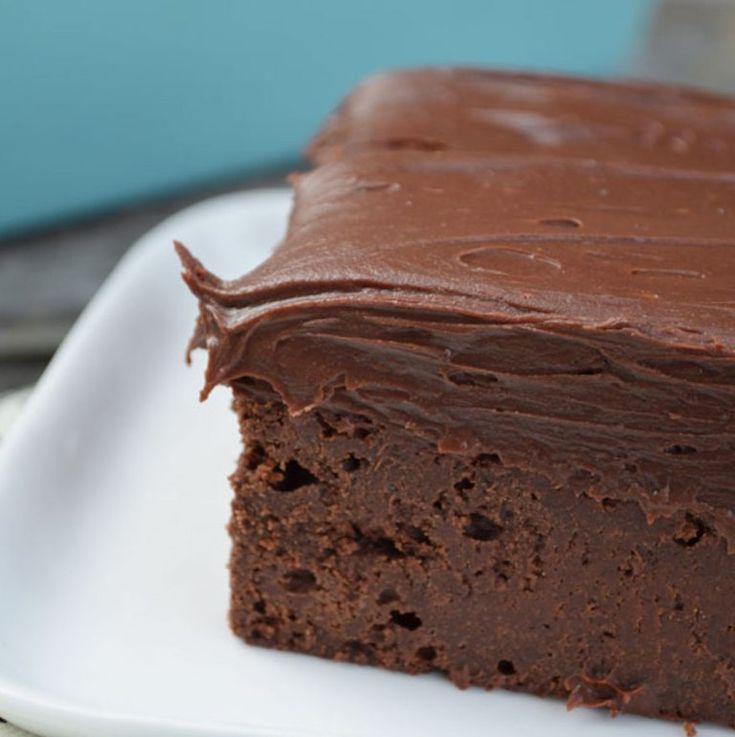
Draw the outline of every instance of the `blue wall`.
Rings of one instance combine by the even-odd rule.
[[[366,73],[389,66],[437,62],[481,63],[608,74],[625,71],[626,62],[645,30],[651,3],[644,0],[449,0],[239,0],[0,0],[0,232],[26,228],[161,192],[273,164],[293,157],[343,93]]]

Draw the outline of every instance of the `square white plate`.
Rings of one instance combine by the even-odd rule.
[[[182,359],[195,316],[195,302],[180,280],[171,240],[180,238],[217,274],[233,278],[264,259],[282,234],[290,198],[284,190],[223,196],[190,208],[157,227],[135,246],[93,301],[57,355],[0,453],[0,714],[22,726],[55,737],[136,737],[170,735],[405,737],[489,736],[646,737],[683,735],[680,725],[582,710],[566,713],[563,703],[502,692],[460,691],[438,676],[415,677],[246,646],[231,635],[226,625],[228,540],[224,530],[230,497],[227,480],[240,448],[227,390],[218,389],[203,406],[197,402],[204,356],[188,369]],[[701,728],[700,735],[732,734],[728,730]]]

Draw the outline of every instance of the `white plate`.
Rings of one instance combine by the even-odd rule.
[[[220,389],[202,406],[197,401],[204,359],[199,354],[192,369],[183,364],[183,353],[195,316],[194,300],[182,284],[170,241],[179,237],[217,273],[230,278],[261,262],[281,234],[290,200],[287,192],[273,191],[221,197],[185,210],[151,232],[130,252],[75,326],[1,450],[0,461],[0,714],[26,728],[55,737],[195,735],[388,737],[597,736],[680,737],[680,725],[582,710],[567,713],[562,703],[502,692],[460,691],[438,676],[414,677],[250,647],[233,638],[226,625],[228,541],[224,530],[230,494],[226,479],[238,453],[238,435],[227,392]],[[730,735],[729,731],[707,727],[700,735]]]

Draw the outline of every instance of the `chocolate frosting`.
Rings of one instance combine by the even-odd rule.
[[[320,132],[309,148],[310,157],[320,163],[362,149],[464,150],[473,152],[542,153],[705,171],[735,172],[735,110],[731,99],[707,93],[654,84],[608,82],[534,74],[512,74],[465,68],[434,68],[391,72],[370,77],[353,92]]]
[[[217,279],[179,245],[185,280],[200,301],[200,318],[193,344],[210,351],[203,397],[218,383],[267,381],[294,414],[322,405],[405,427],[446,453],[493,453],[505,466],[544,470],[552,485],[601,499],[636,500],[651,520],[686,511],[693,530],[714,529],[735,548],[735,102],[663,87],[601,83],[464,70],[424,70],[380,76],[358,89],[317,138],[310,152],[323,165],[295,179],[295,202],[286,239],[267,262],[234,282]],[[645,138],[645,130],[666,129],[663,138]]]

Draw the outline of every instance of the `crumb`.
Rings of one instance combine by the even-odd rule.
[[[683,724],[684,732],[685,730],[686,737],[696,737],[697,733],[696,727],[694,722],[689,721],[685,721]]]

